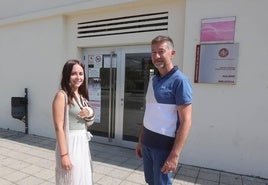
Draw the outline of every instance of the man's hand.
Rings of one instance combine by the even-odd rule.
[[[161,169],[161,171],[165,174],[174,172],[176,169],[178,164],[179,158],[177,155],[173,155],[172,152],[168,157]]]
[[[142,158],[142,146],[141,142],[139,142],[136,147],[136,148],[135,152],[137,157]]]

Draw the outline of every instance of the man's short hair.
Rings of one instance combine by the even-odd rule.
[[[160,35],[156,37],[151,41],[151,45],[158,43],[167,43],[170,47],[171,50],[175,49],[174,48],[174,44],[172,39],[168,36],[167,36]]]

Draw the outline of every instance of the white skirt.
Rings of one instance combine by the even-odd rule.
[[[70,130],[69,133],[69,155],[72,165],[72,169],[70,170],[66,170],[61,168],[61,158],[59,154],[57,147],[56,149],[56,185],[92,185],[93,183],[92,170],[92,164],[90,151],[88,142],[90,139],[89,135],[91,134],[86,131],[87,130]]]

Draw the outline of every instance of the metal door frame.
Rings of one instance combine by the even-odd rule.
[[[110,75],[109,108],[109,129],[108,137],[94,136],[91,141],[99,142],[107,144],[120,146],[130,148],[135,148],[137,143],[123,140],[123,124],[124,102],[125,68],[125,55],[131,53],[150,53],[151,51],[149,45],[140,45],[138,46],[128,46],[114,47],[92,48],[82,48],[82,56],[96,54],[105,55],[109,54],[112,62],[112,57],[116,54],[116,84],[115,82],[116,88],[116,97],[112,99],[111,75],[112,75],[111,71],[112,67],[110,67]],[[85,65],[86,74],[88,77],[88,67],[89,66]],[[114,128],[114,138],[111,137],[111,132]],[[112,104],[115,103],[115,110],[112,110]],[[84,64],[88,64],[84,57]],[[112,101],[116,99],[116,102],[112,102]]]

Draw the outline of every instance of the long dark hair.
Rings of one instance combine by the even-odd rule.
[[[73,104],[73,101],[72,101],[75,96],[74,91],[73,93],[69,84],[70,82],[70,78],[73,67],[76,64],[80,65],[82,67],[84,75],[84,80],[80,87],[78,89],[79,94],[80,94],[85,98],[88,100],[89,99],[88,94],[87,82],[85,73],[85,69],[84,64],[83,65],[80,61],[73,59],[69,60],[68,60],[63,67],[62,72],[61,86],[62,90],[63,90],[67,93],[68,99],[68,104]]]

